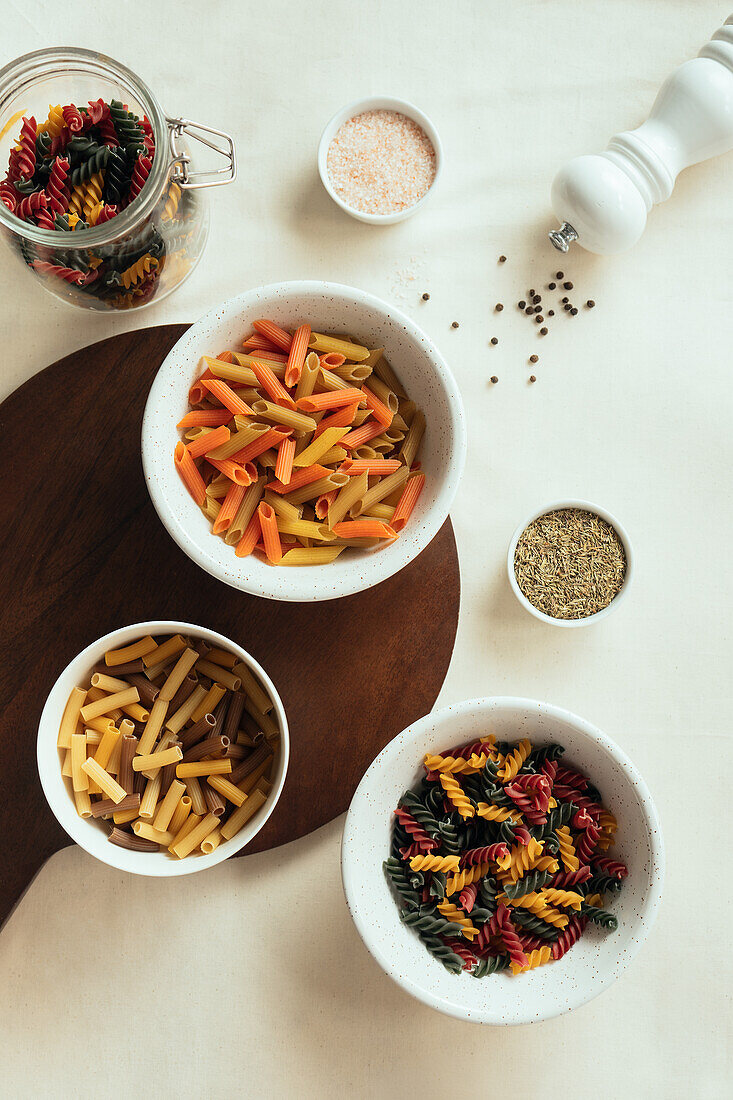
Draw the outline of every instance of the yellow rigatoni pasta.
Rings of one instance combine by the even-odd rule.
[[[69,695],[60,726],[57,741],[58,748],[69,749],[71,745],[71,735],[76,732],[80,719],[80,710],[86,698],[86,690],[74,687]]]
[[[173,843],[170,849],[178,858],[184,858],[196,849],[207,836],[219,826],[219,819],[214,813],[209,813],[197,824],[191,830],[183,839]]]
[[[103,793],[115,803],[122,801],[126,796],[127,792],[117,783],[115,779],[92,758],[88,758],[82,763],[81,768],[87,775],[91,779],[97,784]]]
[[[228,840],[237,834],[246,823],[264,803],[266,799],[266,794],[257,788],[245,800],[229,817],[220,828],[221,835],[224,840]]]
[[[129,645],[116,650],[107,651],[104,656],[105,662],[108,666],[114,666],[127,663],[143,657],[157,648],[157,644],[154,639],[148,635]]]
[[[81,719],[86,722],[90,719],[109,714],[116,709],[139,701],[139,691],[133,686],[122,691],[107,695],[95,701],[86,704],[80,708]]]

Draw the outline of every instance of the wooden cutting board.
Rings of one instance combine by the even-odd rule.
[[[286,785],[274,815],[246,852],[266,850],[306,834],[344,811],[367,765],[392,736],[432,708],[447,672],[457,628],[460,585],[458,561],[450,520],[420,557],[394,577],[364,593],[331,602],[296,604],[264,600],[230,589],[199,569],[171,540],[154,511],[145,486],[140,457],[141,422],[148,389],[161,361],[189,326],[169,325],[118,335],[67,356],[27,381],[0,406],[0,431],[3,444],[3,522],[0,537],[0,627],[4,653],[0,668],[0,771],[4,796],[0,800],[0,882],[0,925],[48,857],[72,842],[51,814],[40,787],[35,761],[37,724],[50,687],[67,663],[91,641],[115,628],[146,619],[178,619],[206,625],[231,637],[262,663],[280,692],[290,724],[291,758]]]

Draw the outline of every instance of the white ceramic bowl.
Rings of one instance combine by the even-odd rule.
[[[435,346],[405,314],[371,295],[350,287],[320,282],[291,282],[251,290],[211,310],[178,341],[161,365],[149,393],[142,426],[142,454],[144,471],[153,504],[172,538],[200,567],[225,583],[252,594],[278,600],[310,602],[347,596],[378,584],[403,568],[429,544],[446,520],[463,470],[466,450],[465,420],[459,391],[451,372]],[[291,328],[308,321],[316,331],[350,334],[371,347],[382,347],[408,393],[424,411],[427,425],[420,453],[426,484],[415,510],[403,533],[391,544],[371,551],[351,549],[330,565],[295,568],[275,568],[251,556],[237,559],[233,548],[211,533],[210,524],[187,492],[173,465],[173,452],[180,435],[176,425],[187,410],[188,387],[201,372],[201,357],[240,347],[242,339],[257,318],[268,318]]]
[[[347,902],[360,935],[382,969],[411,995],[448,1015],[475,1022],[504,1025],[530,1023],[573,1010],[603,991],[626,969],[648,935],[660,904],[664,872],[663,843],[658,815],[646,785],[625,753],[595,727],[561,708],[531,700],[507,697],[470,700],[425,716],[390,742],[369,767],[355,794],[347,815],[342,846],[342,875]],[[610,906],[620,922],[615,933],[589,926],[583,936],[561,960],[515,977],[502,973],[479,980],[464,973],[453,975],[431,956],[412,930],[400,922],[397,903],[381,866],[390,850],[392,814],[402,793],[424,774],[421,765],[424,753],[440,751],[492,731],[499,740],[515,741],[528,736],[535,745],[556,741],[565,746],[563,760],[582,769],[599,789],[605,804],[618,818],[617,844],[611,851],[628,864],[629,876]]]
[[[325,190],[339,207],[355,219],[374,225],[390,225],[408,218],[424,205],[435,189],[442,170],[443,156],[442,145],[437,131],[428,117],[410,102],[392,97],[378,96],[355,101],[338,111],[327,124],[322,134],[318,148],[318,171]],[[431,186],[419,201],[402,210],[387,214],[376,214],[360,211],[349,205],[339,196],[331,185],[327,165],[328,150],[332,140],[340,127],[348,120],[367,111],[376,110],[396,111],[411,119],[421,127],[433,146],[435,153],[435,173]]]
[[[580,627],[595,623],[604,618],[617,608],[626,597],[634,574],[634,556],[632,547],[627,531],[611,513],[604,509],[587,501],[579,500],[560,500],[535,510],[518,525],[509,544],[507,559],[507,569],[510,586],[521,605],[536,618],[553,626],[566,627]],[[526,527],[540,516],[563,509],[578,509],[596,514],[615,529],[623,546],[626,558],[626,571],[621,588],[610,604],[596,613],[580,619],[560,619],[547,615],[532,604],[521,590],[517,582],[514,569],[514,559],[517,543]]]
[[[263,827],[275,808],[283,788],[289,760],[289,734],[286,716],[281,700],[269,676],[253,657],[230,639],[212,630],[181,621],[150,621],[132,625],[113,631],[91,644],[67,665],[52,688],[41,715],[37,741],[37,759],[41,785],[51,810],[68,835],[87,852],[108,865],[129,872],[156,877],[166,877],[190,874],[216,865],[246,846]],[[105,651],[126,645],[147,634],[174,634],[178,632],[198,638],[231,651],[250,667],[273,701],[275,717],[280,729],[280,742],[272,789],[266,801],[260,809],[231,840],[222,842],[210,855],[195,855],[179,860],[161,852],[136,852],[113,845],[107,839],[108,828],[105,823],[78,817],[70,784],[61,774],[63,755],[57,748],[57,736],[62,715],[72,687],[86,685],[92,667],[102,659]]]

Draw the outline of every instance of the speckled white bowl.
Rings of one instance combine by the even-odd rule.
[[[605,618],[618,608],[627,595],[635,572],[635,563],[632,545],[627,531],[613,515],[603,508],[584,500],[574,499],[563,499],[534,510],[517,526],[510,541],[507,556],[507,570],[510,586],[520,604],[537,619],[550,625],[565,628],[575,628],[590,625]],[[525,529],[540,516],[563,509],[574,509],[590,512],[597,515],[615,529],[623,546],[626,559],[626,569],[623,581],[618,593],[606,607],[591,615],[578,619],[562,619],[549,616],[533,605],[524,594],[518,584],[514,568],[514,558],[518,542]]]
[[[37,760],[40,780],[46,799],[59,824],[76,843],[95,858],[117,869],[153,877],[170,877],[190,874],[218,864],[246,846],[267,822],[277,803],[284,785],[289,759],[289,730],[283,704],[269,676],[254,658],[230,639],[212,630],[182,621],[147,621],[115,630],[89,645],[69,663],[59,676],[49,694],[40,719],[37,741]],[[233,838],[223,842],[210,854],[194,855],[178,860],[163,852],[136,852],[113,845],[107,839],[108,826],[101,821],[80,818],[76,811],[70,782],[61,775],[63,753],[57,749],[57,736],[64,709],[72,688],[87,683],[93,666],[102,659],[107,650],[127,645],[148,634],[161,635],[182,633],[231,651],[249,666],[273,701],[273,715],[280,729],[280,744],[270,793],[265,803]]]
[[[442,143],[435,127],[428,117],[413,104],[408,101],[392,97],[374,96],[349,103],[334,114],[325,127],[319,143],[317,156],[318,170],[324,188],[336,204],[344,211],[355,219],[368,224],[386,226],[405,220],[421,209],[433,194],[442,171],[443,157]],[[418,124],[427,136],[435,151],[435,175],[427,192],[415,203],[401,210],[386,214],[377,214],[361,211],[345,202],[331,185],[327,163],[329,146],[340,127],[350,119],[365,112],[382,110],[399,112]]]
[[[474,1022],[504,1025],[529,1023],[550,1018],[579,1007],[611,984],[628,966],[649,933],[659,908],[664,878],[664,853],[660,822],[647,786],[625,753],[594,726],[566,710],[535,700],[504,697],[469,700],[423,717],[392,740],[369,767],[354,796],[346,818],[342,848],[342,876],[348,906],[364,942],[384,971],[414,997],[449,1015]],[[500,740],[515,741],[528,736],[535,745],[556,741],[565,746],[564,760],[585,772],[600,791],[605,804],[620,821],[614,853],[628,865],[629,875],[620,894],[609,905],[620,921],[615,933],[589,926],[580,941],[559,961],[515,977],[503,973],[479,980],[463,973],[455,977],[430,956],[414,932],[400,922],[397,903],[381,866],[389,853],[393,811],[402,793],[422,776],[422,756],[491,732]]]
[[[212,309],[177,342],[160,367],[149,393],[142,426],[142,455],[145,477],[155,509],[173,539],[199,566],[228,585],[253,594],[277,600],[306,602],[334,599],[370,588],[401,570],[428,545],[446,520],[463,470],[466,450],[465,418],[457,384],[437,348],[404,313],[371,295],[348,286],[314,281],[275,284],[251,290]],[[186,412],[189,386],[201,372],[201,356],[238,348],[255,319],[265,317],[292,328],[307,321],[317,331],[349,334],[372,348],[381,346],[411,398],[424,410],[427,426],[420,453],[426,484],[412,517],[400,537],[391,544],[371,551],[351,549],[330,565],[295,568],[275,568],[251,556],[237,559],[233,548],[211,533],[210,525],[185,488],[173,465],[173,453],[179,434],[176,425]]]

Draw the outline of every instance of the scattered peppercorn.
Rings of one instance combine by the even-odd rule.
[[[425,292],[422,295],[422,299],[423,301],[427,301],[431,298],[430,297],[429,293]]]
[[[496,304],[495,308],[496,312],[499,312],[503,311],[504,306],[502,306],[504,305],[500,302]]]
[[[508,258],[504,255],[500,255],[498,262],[501,263],[505,263],[507,259]]]
[[[535,304],[541,301],[541,295],[538,294],[534,294],[532,298],[533,303]]]
[[[588,299],[586,303],[587,308],[594,308],[595,306],[595,301],[591,299]]]
[[[518,303],[518,307],[521,311],[525,309],[527,304],[525,300],[520,300]]]
[[[552,281],[548,284],[548,289],[552,290],[556,289],[556,282]]]
[[[564,309],[568,313],[571,309],[572,308],[570,304],[568,303],[569,304],[565,304]]]
[[[536,377],[534,374],[530,376],[529,381],[531,383],[535,383],[536,381]]]
[[[494,375],[495,376],[491,376],[491,382],[494,384],[498,383],[498,377]]]
[[[565,304],[569,302],[569,298],[566,296],[561,299],[561,301],[564,305]]]
[[[528,294],[529,298],[533,298],[536,289],[532,288],[528,291]]]
[[[529,359],[530,363],[534,363],[538,362],[539,357],[535,354],[534,354],[529,357]]]
[[[459,328],[459,322],[455,321],[453,321],[451,325],[452,328],[455,329]]]
[[[571,281],[567,281],[563,283],[563,288],[567,290],[569,290],[573,289],[573,284]]]
[[[531,306],[527,306],[524,312],[525,312],[526,315],[530,315],[534,313],[534,307]]]
[[[548,312],[548,317],[550,317],[554,316],[554,310],[550,309]]]
[[[539,314],[534,317],[535,323],[541,324],[544,322],[544,318],[542,314]]]
[[[534,306],[534,313],[541,313],[542,308],[541,305],[538,305]]]
[[[494,337],[492,337],[490,341],[491,345],[496,346],[498,343],[498,338]]]
[[[547,327],[542,327],[540,330],[540,335],[544,336],[548,334],[548,330]]]
[[[572,307],[570,311],[571,315],[574,316],[578,314],[578,310],[576,307]]]
[[[560,280],[564,277],[564,273],[561,271],[557,271],[556,274],[556,280]]]

